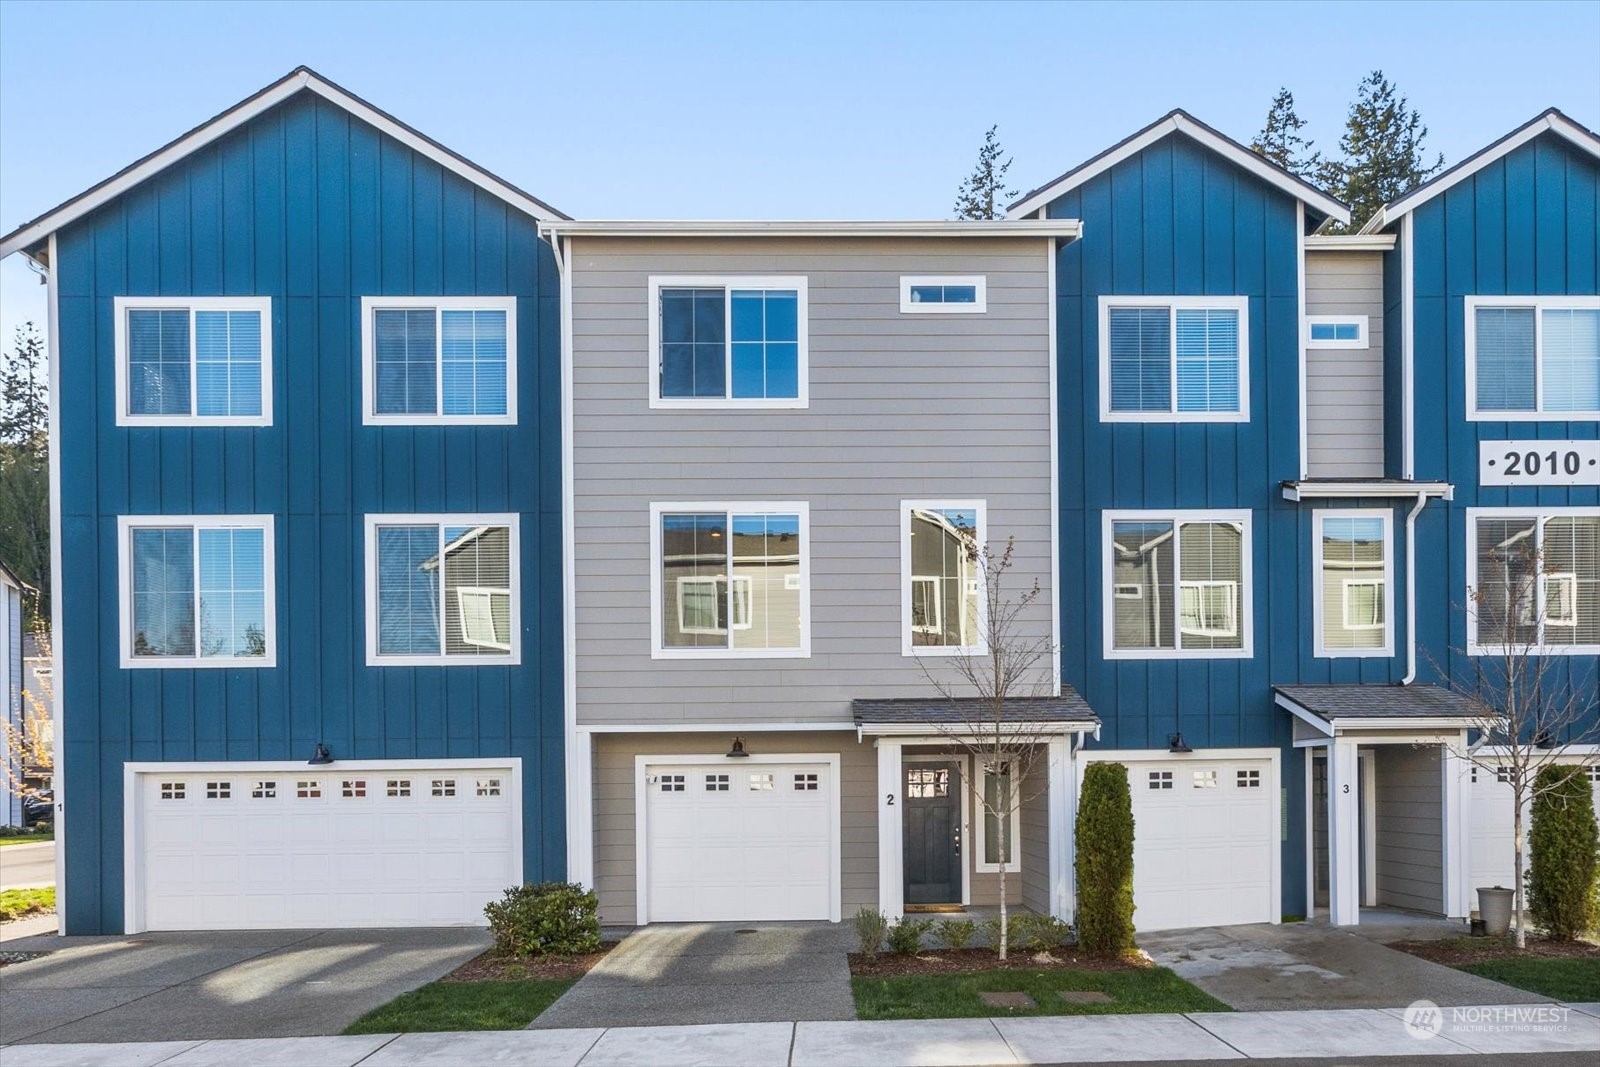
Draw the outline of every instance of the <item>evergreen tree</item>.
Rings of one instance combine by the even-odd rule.
[[[968,220],[990,220],[1004,217],[1006,200],[1016,195],[1017,190],[1006,188],[1005,176],[1012,163],[997,138],[997,126],[991,126],[985,135],[973,173],[961,182],[954,208],[956,218]]]
[[[0,443],[39,449],[44,449],[48,430],[48,396],[45,378],[43,342],[33,322],[17,327],[13,349],[0,369]]]
[[[1251,149],[1268,160],[1302,178],[1310,180],[1323,165],[1321,154],[1313,150],[1313,141],[1300,135],[1299,131],[1308,124],[1296,112],[1293,95],[1286,87],[1280,89],[1272,101],[1264,128],[1251,143]]]
[[[43,343],[32,322],[17,329],[14,347],[0,368],[0,556],[23,581],[39,590],[39,596],[24,599],[29,625],[39,625],[49,618],[50,543],[48,471],[48,394],[45,380]]]
[[[1428,131],[1419,114],[1380,71],[1373,71],[1359,84],[1357,98],[1349,110],[1345,131],[1339,142],[1343,159],[1324,162],[1319,174],[1323,186],[1352,206],[1351,230],[1357,230],[1381,208],[1429,178],[1445,166],[1442,154],[1438,154],[1430,165],[1423,146]]]

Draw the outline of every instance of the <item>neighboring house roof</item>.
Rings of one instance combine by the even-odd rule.
[[[1317,187],[1265,158],[1180,109],[1176,109],[1160,119],[1048,183],[1027,193],[1007,210],[1008,218],[1021,218],[1040,210],[1061,196],[1172,134],[1181,133],[1262,180],[1302,202],[1319,214],[1347,224],[1350,220],[1350,207]]]
[[[852,701],[852,711],[857,726],[912,725],[953,726],[982,724],[993,721],[993,701],[988,698],[934,698],[856,699]],[[1063,685],[1060,697],[1012,698],[1006,701],[1006,722],[1043,725],[1066,724],[1098,725],[1099,719],[1087,703],[1072,687]]]
[[[1342,685],[1302,685],[1274,687],[1278,703],[1310,714],[1326,722],[1358,720],[1377,729],[1397,720],[1481,721],[1491,714],[1484,704],[1476,698],[1444,687],[1428,685],[1346,684]]]
[[[716,237],[794,237],[817,236],[881,237],[1054,237],[1076,239],[1081,235],[1081,222],[1069,219],[1029,220],[1008,218],[996,220],[667,220],[563,220],[542,222],[540,229],[543,236]]]
[[[1371,234],[1382,230],[1419,206],[1537,137],[1549,132],[1562,137],[1590,155],[1600,159],[1600,136],[1575,122],[1553,107],[1483,149],[1407,192],[1401,197],[1379,209],[1361,229],[1360,234]]]
[[[33,588],[20,579],[16,574],[4,561],[0,559],[0,583],[12,586],[20,590],[27,590]]]
[[[82,193],[0,238],[0,260],[20,250],[38,259],[38,245],[55,232],[302,91],[313,92],[477,186],[540,221],[565,218],[564,214],[302,65],[289,74]]]

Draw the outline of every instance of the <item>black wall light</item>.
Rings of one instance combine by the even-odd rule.
[[[1169,738],[1169,752],[1176,754],[1183,754],[1190,753],[1194,750],[1185,742],[1181,732],[1172,734]]]
[[[727,758],[747,758],[750,754],[746,751],[743,737],[733,737],[731,748],[727,754]]]
[[[324,743],[318,743],[315,747],[313,756],[307,761],[308,765],[317,766],[330,764],[334,761],[329,749]]]

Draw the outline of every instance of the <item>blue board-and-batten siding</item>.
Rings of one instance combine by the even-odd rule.
[[[341,759],[521,757],[524,771],[524,870],[529,880],[564,876],[558,284],[551,248],[538,238],[535,220],[308,91],[294,97],[59,232],[57,251],[61,376],[64,760],[68,777],[66,924],[73,934],[123,929],[123,762],[132,761],[300,760],[321,740]],[[125,670],[119,666],[116,528],[118,515],[268,513],[276,516],[277,667],[269,669]],[[520,512],[521,516],[522,663],[519,667],[375,668],[366,667],[363,522],[369,512]],[[113,297],[120,295],[253,295],[273,298],[273,426],[262,428],[120,428],[114,414]],[[361,425],[360,297],[383,295],[516,295],[518,322],[518,424],[510,427],[370,427]]]

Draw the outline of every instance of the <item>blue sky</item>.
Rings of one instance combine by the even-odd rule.
[[[986,127],[998,122],[1019,189],[1041,183],[1179,105],[1241,141],[1255,134],[1279,85],[1290,87],[1319,147],[1334,148],[1354,87],[1370,69],[1382,68],[1424,115],[1432,147],[1454,162],[1553,104],[1592,129],[1600,123],[1600,3],[901,4],[65,4],[0,1],[0,230],[8,230],[82,190],[303,63],[562,209],[579,217],[945,217]],[[16,322],[43,318],[44,293],[18,256],[0,265],[0,336],[8,347]]]

